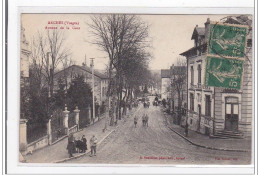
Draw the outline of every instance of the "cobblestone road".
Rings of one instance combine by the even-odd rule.
[[[116,131],[103,141],[97,148],[97,156],[93,157],[85,156],[65,163],[83,163],[98,164],[102,163],[107,164],[107,163],[120,164],[197,164],[250,164],[251,159],[250,152],[234,152],[213,150],[202,148],[200,148],[190,144],[172,131],[166,126],[165,119],[160,109],[160,107],[150,106],[150,108],[144,108],[141,106],[135,113],[139,118],[136,129],[134,126],[134,115],[130,116],[118,127]],[[142,125],[141,116],[146,112],[149,116],[149,127],[143,127]]]

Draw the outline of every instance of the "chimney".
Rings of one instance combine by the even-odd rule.
[[[207,18],[207,21],[203,24],[205,24],[205,40],[207,43],[209,35],[210,25],[209,26],[210,22],[210,18]]]

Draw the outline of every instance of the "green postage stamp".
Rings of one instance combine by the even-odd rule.
[[[229,57],[242,58],[245,56],[245,52],[247,41],[247,34],[248,30],[247,26],[237,25],[228,24],[216,23],[211,24],[211,22],[209,31],[208,50],[208,54],[211,55],[217,55],[225,57]]]
[[[236,89],[240,89],[241,88],[243,72],[243,68],[244,60],[232,59],[207,56],[206,70],[205,75],[205,86],[212,86],[219,87]]]

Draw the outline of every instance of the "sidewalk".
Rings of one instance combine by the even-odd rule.
[[[184,132],[184,128],[178,125],[173,124],[173,119],[170,115],[166,114],[164,114],[165,118],[166,118],[168,127],[177,134],[192,144],[201,147],[209,149],[218,150],[230,151],[245,152],[250,152],[251,150],[251,139],[224,139],[210,138],[210,137],[189,129],[188,136],[189,137],[185,137]]]
[[[27,163],[54,163],[63,162],[71,159],[66,148],[67,148],[68,139],[66,138],[52,145],[48,146],[36,151],[31,155],[30,154],[25,156],[24,157]],[[86,154],[89,154],[90,150],[90,146],[89,142],[91,137],[94,135],[97,137],[98,141],[98,145],[106,138],[112,133],[115,131],[116,127],[120,125],[123,121],[124,123],[124,118],[121,120],[119,120],[117,126],[109,126],[108,122],[107,124],[107,129],[104,133],[103,131],[104,125],[105,127],[105,122],[106,118],[103,118],[99,121],[98,121],[92,125],[89,126],[78,132],[74,133],[74,135],[75,139],[80,138],[81,140],[82,135],[86,135],[88,149],[86,153],[75,153],[73,158],[76,158],[82,156]],[[134,108],[131,112],[128,111],[127,115],[131,115],[135,110]]]

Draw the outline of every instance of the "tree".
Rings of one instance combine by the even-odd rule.
[[[92,23],[87,24],[91,30],[92,35],[94,39],[90,42],[100,47],[103,51],[107,53],[109,60],[108,72],[109,80],[108,93],[107,93],[109,101],[109,109],[110,107],[110,97],[115,89],[117,96],[117,110],[118,118],[121,119],[121,112],[122,100],[127,98],[122,97],[122,91],[128,89],[126,94],[130,94],[128,81],[129,81],[128,77],[129,75],[126,70],[130,66],[131,58],[133,57],[138,60],[146,57],[143,56],[138,59],[138,55],[145,55],[145,50],[149,45],[147,40],[148,36],[148,25],[144,22],[138,16],[134,15],[113,14],[109,15],[96,15],[92,16]],[[112,77],[114,72],[116,77]],[[142,64],[141,60],[138,64]]]
[[[73,80],[72,80],[71,84],[68,90],[67,94],[68,106],[70,110],[75,109],[75,108],[77,105],[79,109],[83,109],[89,107],[87,106],[92,105],[92,93],[90,85],[85,82],[84,81],[84,77],[82,76],[78,76]]]
[[[53,80],[53,76],[56,69],[61,62],[63,62],[63,65],[67,64],[68,60],[67,61],[68,58],[71,54],[70,49],[65,45],[66,37],[65,39],[65,34],[63,31],[59,30],[45,30],[47,31],[40,33],[39,31],[36,36],[33,37],[31,48],[32,52],[32,61],[31,65],[37,74],[38,78],[39,79],[41,83],[46,82],[48,82],[43,84],[43,86],[48,86],[50,93],[51,97],[53,93],[53,88],[54,84]]]
[[[183,100],[182,92],[186,85],[186,77],[187,79],[186,70],[186,60],[180,59],[180,57],[177,61],[177,66],[174,66],[172,71],[172,75],[171,88],[170,88],[172,91],[172,98],[176,99],[175,96],[177,95],[178,106],[177,111],[178,114],[177,119],[177,123],[180,124],[181,118],[181,111]]]

